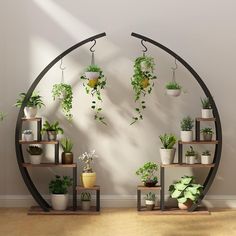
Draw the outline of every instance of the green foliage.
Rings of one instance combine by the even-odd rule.
[[[181,122],[181,130],[184,131],[191,131],[194,125],[194,121],[190,116],[186,116],[188,117],[183,118]]]
[[[202,99],[201,97],[202,108],[205,109],[211,109],[212,108],[211,105],[209,98],[207,97],[208,98],[204,98]]]
[[[157,178],[156,173],[158,169],[158,165],[156,163],[152,162],[148,162],[146,163],[136,171],[136,175],[140,176],[141,177],[141,181],[145,183],[145,182],[152,181],[154,182],[155,181],[157,182],[158,179]]]
[[[66,153],[70,153],[73,147],[73,144],[71,139],[67,138],[63,138],[62,140],[61,138],[61,146],[64,152]]]
[[[54,101],[57,98],[59,98],[60,102],[60,106],[66,118],[70,121],[72,120],[73,116],[71,113],[73,97],[72,86],[64,83],[59,83],[61,84],[57,84],[53,85],[52,93]]]
[[[69,176],[64,176],[61,178],[60,176],[56,175],[54,180],[51,180],[50,184],[49,182],[49,192],[53,194],[66,194],[68,191],[68,189],[71,185],[72,187],[72,178],[68,177]]]
[[[179,203],[185,203],[189,198],[195,204],[201,195],[203,190],[203,186],[195,183],[195,178],[192,176],[183,176],[185,177],[181,177],[181,179],[173,184],[174,185],[170,185],[169,189],[172,198],[176,198]]]
[[[50,124],[48,121],[45,121],[44,125],[43,123],[42,133],[45,133],[47,131],[56,131],[57,134],[61,133],[62,134],[64,133],[63,129],[59,126],[59,122],[57,121],[54,122]]]
[[[0,121],[3,121],[6,116],[7,115],[3,112],[0,112]]]
[[[207,156],[211,156],[211,152],[209,150],[205,150],[207,151],[202,152],[202,155]]]
[[[32,145],[30,146],[26,149],[29,154],[32,155],[41,155],[43,153],[43,149],[37,146],[34,146]]]
[[[80,79],[83,80],[87,81],[87,83],[83,83],[83,85],[87,94],[91,94],[95,99],[92,102],[91,108],[94,112],[94,119],[100,122],[105,125],[107,125],[106,120],[105,122],[105,117],[101,115],[102,108],[98,105],[103,101],[102,98],[101,92],[106,86],[106,79],[101,68],[96,65],[91,65],[86,68],[86,72],[99,72],[99,76],[97,82],[92,84],[91,83],[88,78],[84,75],[81,76]]]
[[[182,88],[177,82],[171,82],[173,81],[169,82],[170,83],[166,84],[166,89],[173,90],[178,90]]]
[[[172,149],[175,144],[177,139],[175,135],[171,134],[167,134],[165,133],[164,135],[160,135],[159,137],[163,146],[162,148],[167,149]]]
[[[42,96],[40,96],[38,92],[33,92],[31,96],[27,102],[26,105],[28,107],[33,107],[42,108],[40,107],[45,106],[42,100]],[[21,107],[26,96],[26,93],[20,93],[19,98],[20,99],[17,99],[15,106],[17,107]]]
[[[155,201],[156,198],[155,193],[149,192],[150,193],[146,194],[145,200]]]
[[[81,201],[91,201],[91,194],[88,192],[82,192],[81,195]]]
[[[209,127],[207,127],[202,129],[201,128],[201,133],[206,134],[214,134],[213,129]]]
[[[146,109],[145,100],[144,101],[146,94],[151,94],[154,84],[153,80],[157,78],[153,73],[155,64],[153,57],[142,56],[137,58],[136,59],[134,65],[134,74],[131,80],[131,84],[133,88],[134,92],[134,94],[135,102],[139,102],[139,106],[135,108],[136,116],[132,117],[133,121],[132,121],[131,125],[138,121],[143,119],[142,111]],[[142,71],[141,65],[142,63],[146,63],[148,70],[146,71]]]
[[[186,157],[191,156],[196,156],[197,154],[197,153],[193,148],[191,145],[190,148],[186,151],[185,155]]]

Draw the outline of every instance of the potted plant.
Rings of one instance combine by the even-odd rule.
[[[71,139],[67,138],[63,138],[62,140],[61,138],[61,146],[63,150],[62,155],[62,164],[72,164],[73,162],[73,153],[71,151],[73,147],[73,143],[72,143]]]
[[[95,113],[94,115],[94,119],[99,121],[104,124],[107,125],[105,121],[105,117],[101,115],[102,108],[101,107],[98,103],[104,101],[102,100],[101,91],[105,88],[106,84],[106,80],[102,70],[101,69],[101,68],[96,65],[94,65],[92,64],[86,68],[85,72],[80,78],[88,83],[83,83],[83,85],[85,88],[87,94],[91,94],[93,98],[95,98],[92,102],[91,108],[93,109]]]
[[[211,141],[212,140],[212,136],[214,133],[212,129],[213,128],[207,127],[202,129],[201,128],[201,132],[203,136],[203,140],[206,141]]]
[[[189,209],[192,205],[192,204],[197,202],[197,201],[201,195],[203,190],[203,186],[195,183],[195,177],[191,176],[183,176],[185,177],[181,177],[181,179],[173,184],[174,185],[170,185],[169,189],[172,198],[176,198],[178,202],[178,207],[183,210]]]
[[[212,164],[213,160],[212,155],[211,157],[211,152],[209,150],[205,150],[207,151],[202,152],[201,159],[201,164]]]
[[[208,97],[203,99],[201,97],[202,109],[202,118],[211,118],[213,117],[212,113],[212,109],[210,101]]]
[[[53,178],[49,184],[49,192],[51,193],[51,197],[52,207],[54,210],[58,210],[62,211],[67,209],[69,200],[68,189],[71,185],[72,187],[72,178],[71,178],[67,176],[63,176],[61,179],[61,176],[56,175],[54,180]]]
[[[194,123],[193,119],[189,116],[185,117],[184,117],[181,122],[181,140],[184,142],[191,142],[193,139],[193,133],[192,129],[194,125],[192,124]]]
[[[63,134],[64,133],[63,129],[59,126],[59,122],[57,121],[54,122],[50,124],[48,121],[45,121],[45,123],[43,125],[42,133],[47,133],[48,139],[50,141],[56,140],[59,133]]]
[[[81,207],[83,211],[88,211],[90,210],[91,202],[91,194],[88,192],[82,192],[81,195]]]
[[[150,192],[147,194],[146,195],[145,199],[145,203],[147,210],[148,210],[150,211],[154,209],[155,205],[155,201],[156,197],[154,193]]]
[[[86,188],[90,188],[94,186],[96,182],[96,174],[93,170],[91,166],[92,161],[93,163],[94,158],[99,157],[95,154],[95,150],[92,151],[88,153],[86,152],[82,154],[82,155],[78,157],[79,159],[79,160],[83,161],[85,165],[83,169],[83,173],[81,175],[81,179],[82,185]]]
[[[158,169],[158,165],[156,163],[152,162],[148,162],[146,163],[136,171],[136,175],[140,176],[141,178],[142,183],[143,181],[144,186],[150,187],[154,187],[157,184],[158,180],[156,173]]]
[[[194,150],[192,146],[190,146],[190,149],[186,151],[185,156],[186,160],[186,164],[195,164],[196,156],[197,156],[197,152],[195,151]]]
[[[37,146],[32,145],[30,146],[26,149],[27,151],[30,155],[29,154],[30,159],[30,163],[33,164],[40,164],[42,159],[42,157],[43,149]]]
[[[182,87],[176,82],[171,81],[171,83],[170,81],[167,85],[166,83],[166,91],[167,95],[173,96],[176,97],[180,95],[181,93],[181,89]]]
[[[45,105],[44,104],[42,100],[42,98],[37,92],[33,92],[31,96],[27,102],[25,107],[24,109],[24,113],[26,118],[34,118],[37,114],[38,109]],[[26,93],[20,93],[20,97],[17,101],[15,105],[17,107],[21,107],[26,96]]]
[[[24,130],[22,134],[22,140],[25,141],[33,141],[34,139],[34,135],[32,130]]]
[[[72,106],[73,94],[71,85],[63,83],[59,83],[61,84],[57,84],[53,85],[52,93],[53,97],[53,100],[57,100],[55,99],[58,98],[60,102],[60,106],[66,118],[70,121],[72,120],[73,116],[71,113]]]
[[[172,146],[174,146],[176,142],[176,137],[172,134],[163,134],[165,135],[160,135],[159,137],[163,146],[161,147],[160,152],[160,153],[162,164],[169,164],[173,163],[176,149]]]
[[[157,77],[154,74],[154,68],[155,64],[154,62],[154,58],[143,55],[145,56],[143,56],[136,58],[134,65],[134,74],[131,80],[131,84],[133,88],[135,95],[135,102],[139,103],[137,107],[135,108],[136,116],[132,117],[133,121],[132,121],[131,125],[138,121],[138,120],[142,120],[143,118],[142,112],[146,109],[145,101],[144,97],[145,98],[146,94],[150,94],[154,85],[153,79],[154,81]]]

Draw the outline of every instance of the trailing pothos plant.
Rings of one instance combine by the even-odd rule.
[[[101,92],[105,87],[106,85],[106,79],[101,68],[96,65],[92,64],[86,68],[85,72],[80,78],[85,81],[87,81],[82,84],[85,88],[87,94],[91,94],[93,98],[91,107],[94,111],[95,112],[94,117],[95,120],[99,121],[105,125],[108,125],[105,121],[105,117],[101,114],[102,109],[99,104],[99,103],[103,101],[102,99]]]
[[[66,118],[70,121],[72,120],[73,116],[71,113],[72,106],[73,94],[71,85],[65,84],[66,83],[61,83],[59,84],[55,84],[53,85],[52,94],[54,101],[57,97],[58,98],[60,102],[60,106]]]
[[[154,85],[153,79],[154,81],[157,77],[154,74],[154,68],[155,64],[154,62],[154,58],[143,55],[143,56],[136,58],[134,65],[134,74],[131,80],[131,84],[133,88],[135,94],[134,95],[135,102],[139,103],[137,107],[135,109],[136,115],[132,117],[133,121],[132,121],[131,125],[138,121],[143,119],[143,115],[142,113],[145,108],[146,110],[146,105],[145,98],[146,94],[150,94]]]

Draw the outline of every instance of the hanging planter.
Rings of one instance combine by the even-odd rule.
[[[181,94],[181,86],[176,82],[171,81],[171,83],[170,81],[167,85],[166,83],[166,94],[170,96],[177,97]]]

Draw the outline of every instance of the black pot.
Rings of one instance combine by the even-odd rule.
[[[151,180],[147,181],[143,184],[147,187],[152,187],[156,186],[157,182],[156,180],[154,181],[155,180]]]

